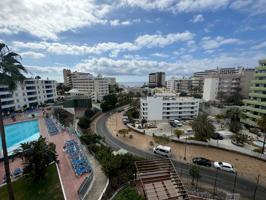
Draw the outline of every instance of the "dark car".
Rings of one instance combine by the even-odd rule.
[[[212,166],[211,161],[205,158],[201,157],[196,157],[192,159],[192,162],[195,164],[204,166],[209,167],[211,167]]]
[[[223,140],[224,139],[222,135],[216,132],[215,134],[214,132],[214,134],[211,138],[215,140]]]

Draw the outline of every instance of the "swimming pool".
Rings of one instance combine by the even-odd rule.
[[[263,147],[263,141],[259,140],[257,140],[253,143],[259,147]],[[266,147],[266,143],[264,146]]]
[[[23,143],[35,140],[39,138],[40,134],[38,122],[38,120],[29,120],[31,121],[20,122],[8,125],[5,126],[6,140],[7,145],[9,154],[12,154],[13,150],[17,149],[21,143]],[[2,145],[0,140],[0,151],[2,151]]]

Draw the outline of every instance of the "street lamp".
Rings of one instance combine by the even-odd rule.
[[[186,135],[185,143],[185,147],[184,156],[184,160],[186,160],[186,156],[187,144],[187,137]]]

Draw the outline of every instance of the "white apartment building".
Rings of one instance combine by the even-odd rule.
[[[56,85],[56,81],[52,80],[45,80],[29,78],[25,80],[23,84],[19,84],[18,83],[16,91],[10,92],[7,86],[3,85],[0,86],[0,95],[2,106],[3,113],[4,112],[10,111],[21,110],[27,107],[35,107],[38,105],[45,103],[50,103],[56,101],[57,97]]]
[[[140,113],[141,119],[145,119],[149,121],[161,121],[161,120],[165,121],[177,119],[190,119],[194,118],[198,116],[199,108],[199,104],[200,100],[192,97],[177,97],[176,94],[172,93],[157,93],[153,96],[149,96],[144,98],[140,98]]]
[[[208,77],[210,78],[205,78],[204,80],[203,97],[203,101],[212,101],[216,100],[218,94],[219,82],[219,78],[213,77]]]
[[[71,80],[73,91],[75,91],[75,94],[79,93],[80,94],[85,95],[92,99],[94,101],[102,101],[104,96],[108,94],[109,94],[109,82],[112,81],[113,83],[114,79],[110,80],[110,78],[106,78],[99,75],[96,77],[89,73],[74,72],[72,73],[71,74]]]

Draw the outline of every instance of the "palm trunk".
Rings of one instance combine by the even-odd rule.
[[[8,192],[9,200],[13,200],[15,199],[14,196],[12,185],[11,183],[10,172],[9,162],[7,148],[5,134],[3,119],[2,114],[2,109],[1,98],[0,101],[0,127],[1,137],[3,153],[4,161],[4,165],[5,169],[6,177]]]

